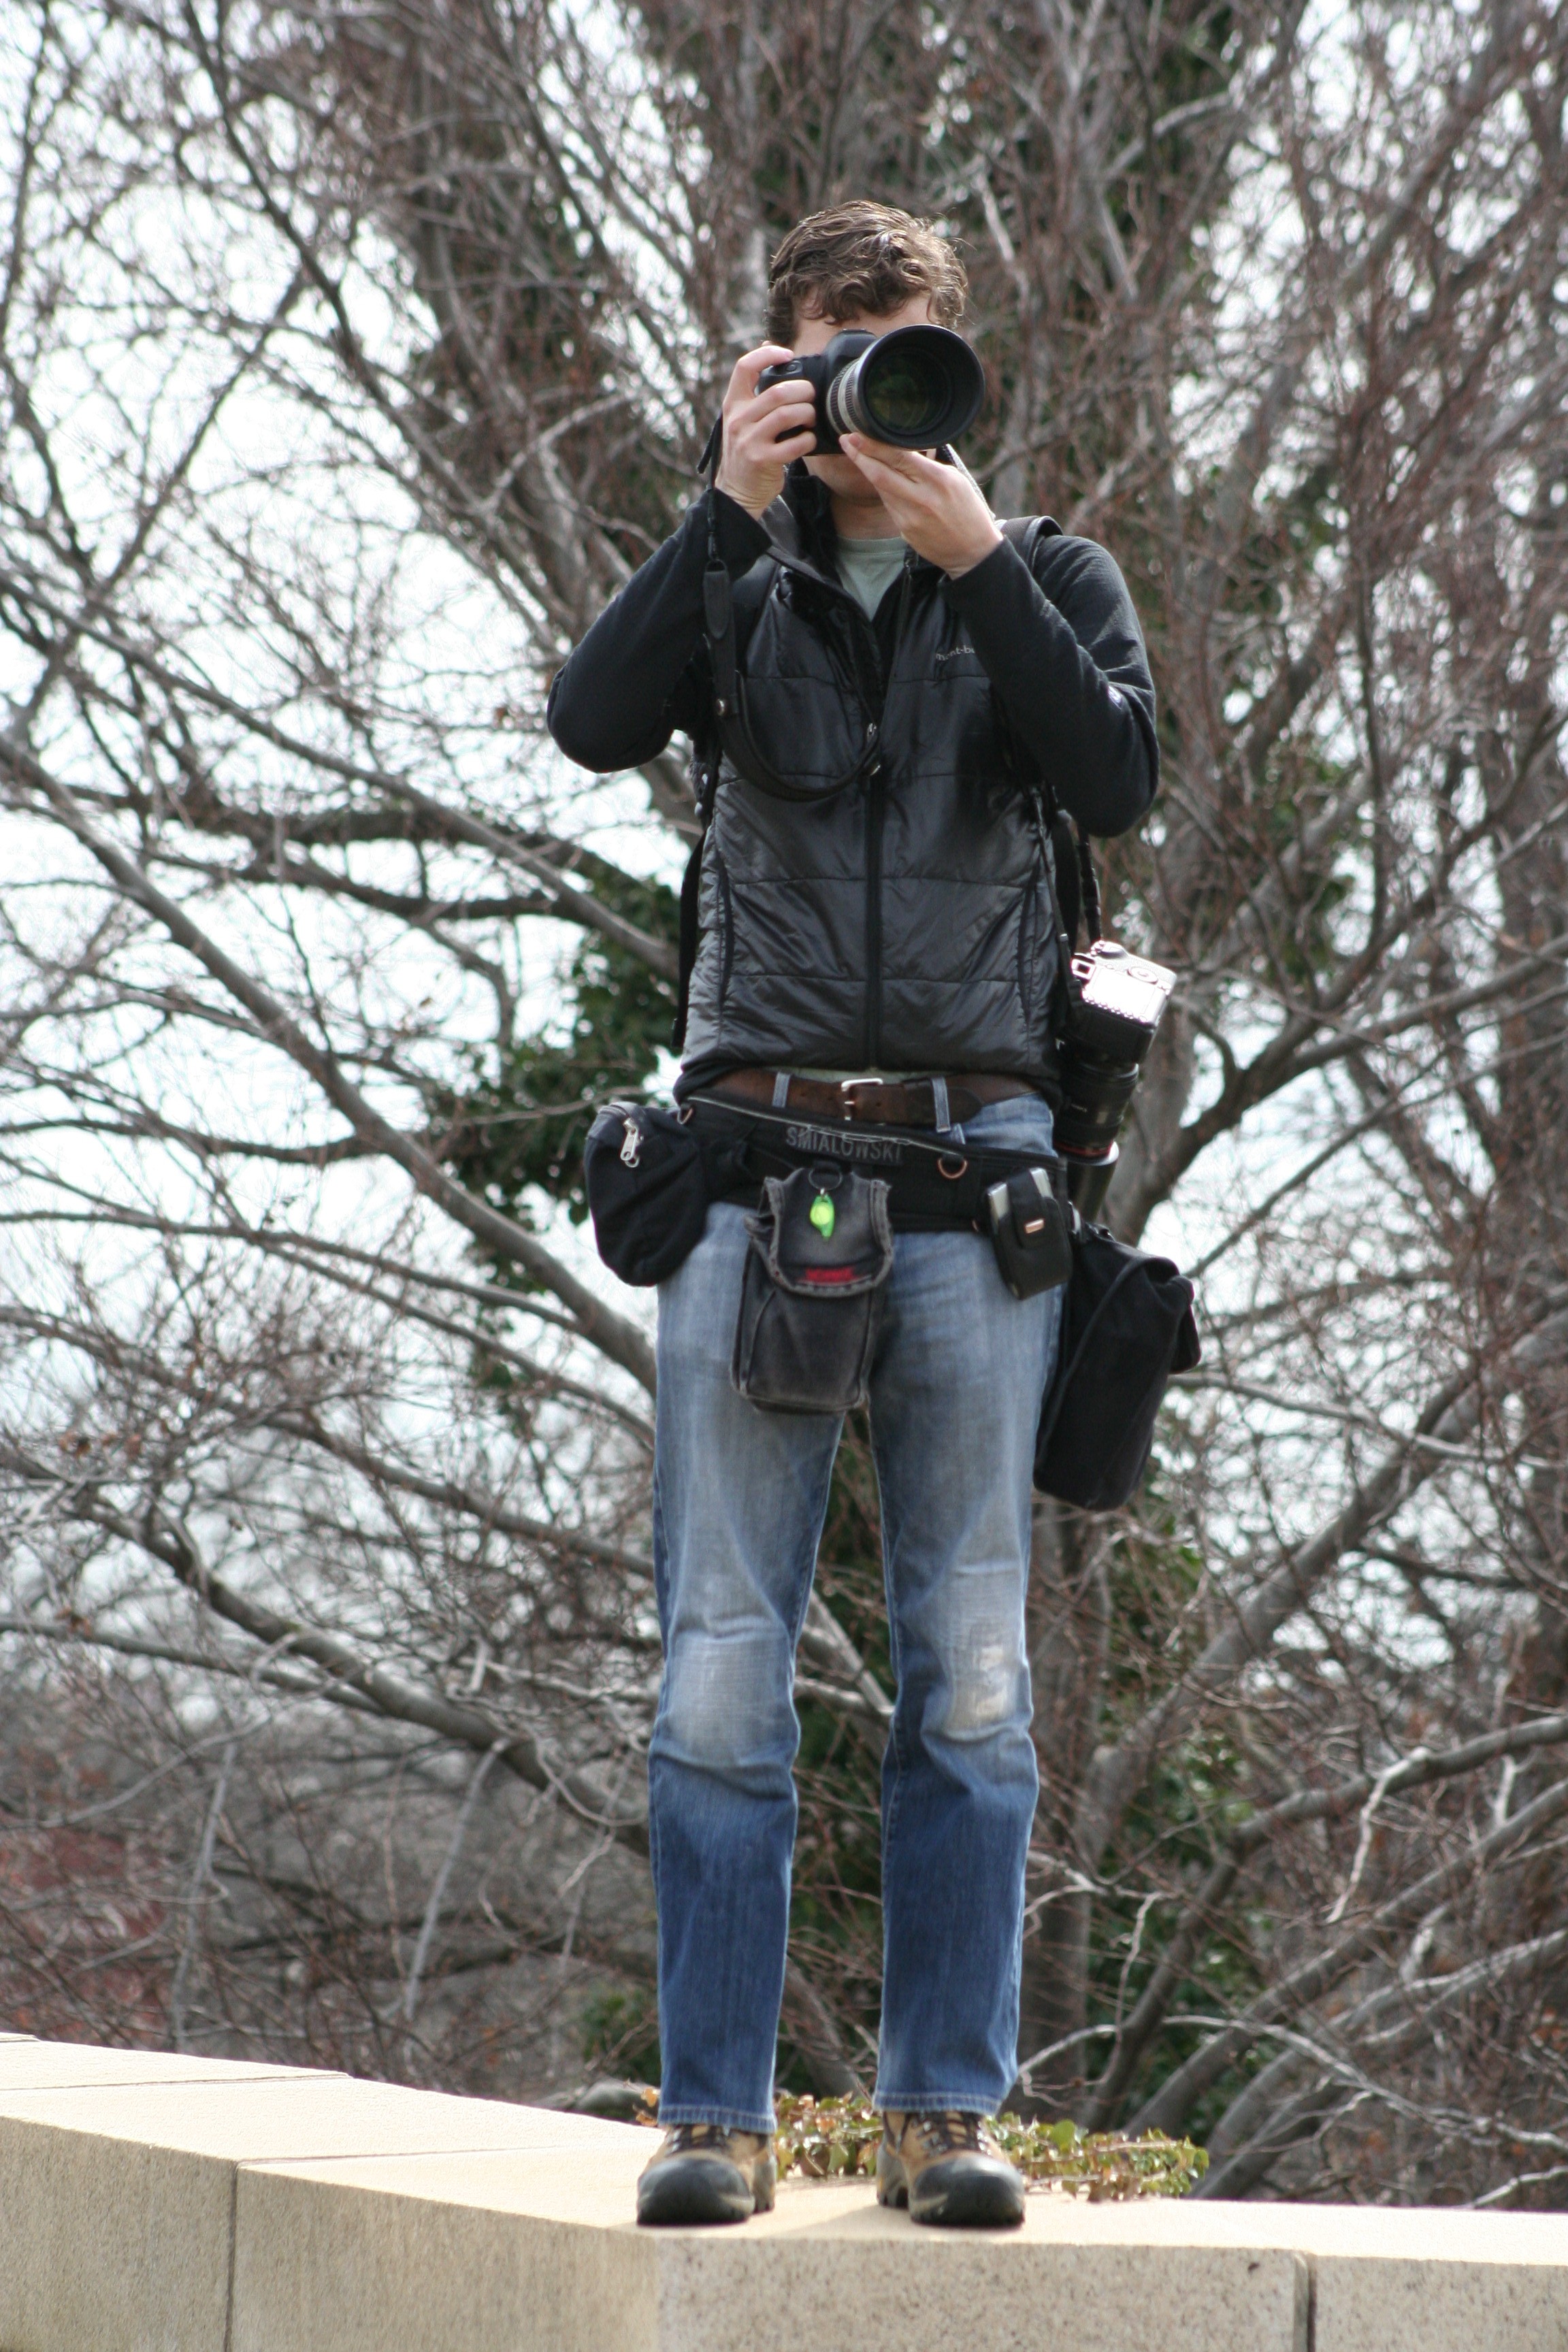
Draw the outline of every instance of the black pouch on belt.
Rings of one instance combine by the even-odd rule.
[[[888,1182],[826,1164],[765,1180],[761,1211],[748,1219],[749,1241],[731,1366],[732,1382],[741,1394],[763,1408],[798,1413],[841,1413],[865,1402],[893,1255]]]
[[[1023,1299],[1068,1282],[1073,1272],[1072,1224],[1052,1189],[1052,1170],[1032,1165],[987,1188],[985,1198],[994,1247],[1004,1280],[1016,1297]]]
[[[585,1185],[599,1255],[622,1282],[641,1286],[656,1285],[674,1273],[703,1235],[710,1201],[721,1197],[738,1180],[742,1148],[731,1140],[700,1137],[689,1114],[638,1103],[614,1101],[598,1111],[584,1148]]]

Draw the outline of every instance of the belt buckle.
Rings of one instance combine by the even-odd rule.
[[[868,1088],[880,1093],[883,1084],[882,1080],[870,1078],[840,1079],[837,1084],[840,1101],[840,1114],[846,1123],[853,1122],[857,1117],[858,1108],[856,1097],[858,1092]]]

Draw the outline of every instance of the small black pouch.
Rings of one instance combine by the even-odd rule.
[[[627,1285],[645,1286],[658,1283],[675,1271],[702,1236],[711,1192],[703,1150],[688,1117],[651,1106],[616,1101],[599,1110],[584,1145],[585,1187],[599,1255],[614,1273]]]
[[[1074,1265],[1071,1226],[1052,1188],[1051,1171],[1040,1166],[1020,1170],[986,1190],[985,1200],[994,1248],[1002,1277],[1016,1298],[1025,1299],[1069,1281]]]
[[[738,1392],[761,1408],[797,1413],[842,1413],[865,1402],[893,1253],[888,1182],[826,1164],[765,1180],[761,1212],[746,1220],[750,1235],[731,1373]]]

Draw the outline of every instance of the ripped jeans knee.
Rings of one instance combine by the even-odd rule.
[[[791,1655],[784,1632],[774,1621],[762,1620],[721,1631],[679,1630],[672,1635],[651,1752],[675,1764],[742,1785],[788,1778],[799,1736],[791,1696]]]

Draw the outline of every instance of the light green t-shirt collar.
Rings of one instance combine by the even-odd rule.
[[[886,593],[899,574],[909,549],[901,535],[889,538],[855,539],[839,537],[835,550],[840,580],[872,621]]]

